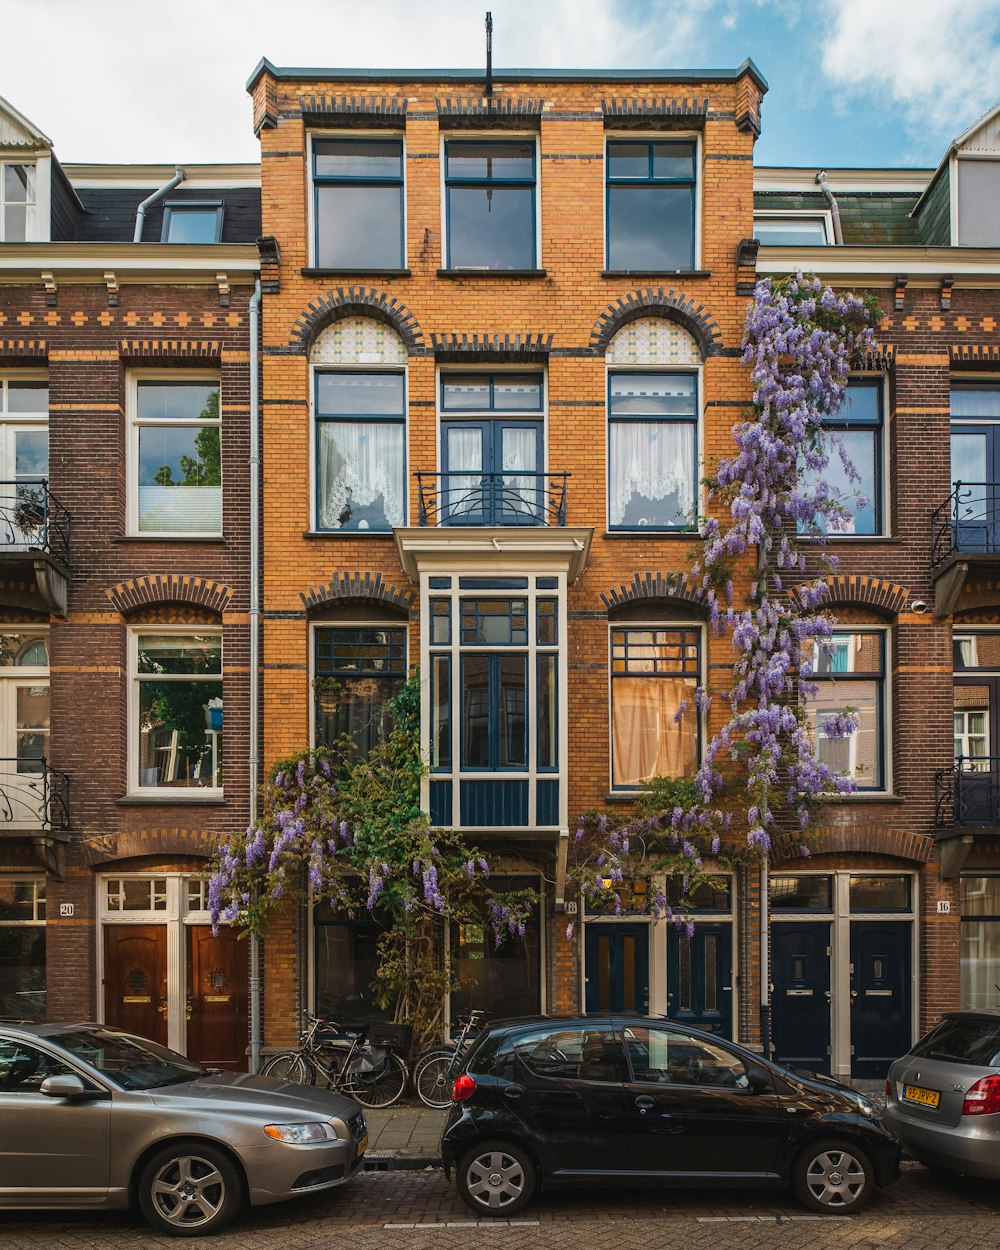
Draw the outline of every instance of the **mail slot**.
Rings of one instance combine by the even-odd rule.
[[[207,1003],[227,1003],[231,1001],[231,995],[205,995],[203,1000]]]
[[[151,996],[124,996],[122,1001],[126,1004],[147,1004],[151,1002]]]
[[[813,996],[813,989],[786,989],[786,995],[791,996]]]
[[[869,989],[865,991],[865,996],[892,997],[893,991],[889,989]]]

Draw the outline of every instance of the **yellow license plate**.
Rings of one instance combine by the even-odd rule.
[[[920,1104],[933,1108],[938,1108],[940,1099],[940,1092],[908,1084],[903,1086],[903,1101]]]
[[[368,1143],[368,1135],[366,1132],[358,1143],[357,1152],[358,1157],[362,1156],[366,1151]]]

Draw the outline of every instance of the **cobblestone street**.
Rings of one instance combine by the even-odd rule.
[[[188,1245],[223,1250],[313,1250],[350,1238],[351,1250],[463,1250],[495,1242],[504,1249],[629,1250],[679,1246],[723,1250],[780,1246],[784,1250],[866,1250],[870,1247],[912,1250],[976,1250],[996,1244],[1000,1231],[1000,1198],[993,1184],[935,1177],[918,1165],[908,1164],[898,1185],[877,1195],[863,1214],[848,1218],[810,1217],[788,1194],[753,1194],[735,1191],[675,1192],[583,1190],[544,1194],[517,1219],[475,1222],[438,1170],[362,1174],[349,1188],[330,1195],[254,1210],[218,1237],[183,1242],[154,1235],[136,1214],[0,1213],[0,1246],[5,1250],[28,1248],[98,1250]]]

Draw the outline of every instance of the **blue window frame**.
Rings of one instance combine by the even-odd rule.
[[[462,694],[462,769],[473,771],[528,770],[527,697],[528,655],[520,651],[504,654],[472,652],[461,655]]]
[[[696,145],[695,141],[609,139],[607,145],[607,269],[647,272],[689,270],[695,268]]]
[[[406,633],[404,628],[364,627],[316,627],[314,638],[314,671],[315,741],[317,746],[330,746],[345,738],[351,738],[361,757],[367,757],[372,747],[387,737],[393,725],[387,703],[401,691],[406,678]]]
[[[221,202],[180,201],[176,202],[167,201],[164,210],[161,238],[161,242],[190,244],[217,243],[221,241],[223,218],[223,206]]]
[[[405,387],[403,371],[318,370],[315,379],[317,530],[337,531],[384,532],[406,523]]]
[[[821,526],[832,536],[865,536],[882,534],[883,530],[882,480],[883,474],[883,385],[880,378],[850,378],[840,412],[823,420],[823,430],[835,436],[858,474],[858,482],[849,478],[837,445],[831,445],[829,462],[821,475],[837,496],[845,501],[851,515],[831,525]],[[861,507],[858,496],[863,496],[867,502]]]
[[[403,138],[314,138],[313,147],[314,244],[315,266],[321,268],[376,271],[404,267]]]
[[[608,383],[609,439],[609,528],[671,530],[694,528],[696,521],[698,395],[697,379],[695,373],[621,372],[610,372]]]
[[[504,140],[454,139],[445,141],[446,267],[452,269],[526,270],[536,268],[535,209],[536,179],[535,143],[531,140]]]

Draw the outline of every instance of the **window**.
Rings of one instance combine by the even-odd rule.
[[[838,632],[833,635],[827,648],[815,645],[813,679],[819,689],[815,702],[809,704],[813,720],[817,758],[832,770],[854,778],[860,790],[882,790],[885,784],[884,699],[884,632]],[[824,725],[832,718],[843,714],[852,708],[858,720],[857,730],[845,737],[831,737],[824,732]]]
[[[48,384],[44,377],[25,373],[0,376],[0,546],[9,550],[42,545],[45,540],[45,524],[48,512],[48,500],[43,484],[48,479]]]
[[[1000,229],[997,224],[996,207],[1000,193],[1000,160],[960,156],[957,162],[957,227],[955,242],[963,246],[996,247],[1000,242]]]
[[[950,396],[951,434],[951,478],[955,491],[951,503],[950,530],[955,550],[966,552],[1000,552],[1000,513],[997,484],[1000,480],[1000,387],[995,382],[982,384],[952,382]]]
[[[132,492],[130,529],[132,533],[165,535],[219,535],[222,531],[221,436],[219,380],[174,377],[169,378],[134,378],[131,393],[131,453],[135,469],[136,489]]]
[[[492,926],[487,903],[484,898],[479,904],[480,915],[475,919],[451,926],[451,963],[455,987],[452,996],[452,1018],[478,1008],[495,1018],[537,1014],[541,1009],[540,986],[540,909],[536,906],[526,920],[524,937],[506,932],[498,938]],[[538,888],[538,879],[529,877],[492,877],[490,883],[491,889],[502,892]]]
[[[612,784],[615,789],[639,788],[658,776],[691,776],[697,767],[699,752],[699,717],[692,700],[700,679],[700,629],[643,627],[611,629],[611,662]]]
[[[827,227],[827,221],[825,215],[806,215],[780,214],[755,215],[754,222],[754,235],[763,246],[808,246],[825,245],[830,242]]]
[[[533,140],[499,141],[454,139],[445,141],[445,188],[447,228],[446,267],[452,269],[528,270],[536,267],[535,220],[535,144]]]
[[[192,244],[217,243],[221,240],[223,219],[223,206],[220,202],[167,201],[164,208],[161,242]]]
[[[12,1039],[0,1039],[0,1089],[5,1094],[39,1094],[43,1081],[52,1076],[63,1075],[78,1075],[74,1070],[55,1058],[31,1044]]]
[[[135,630],[131,635],[131,788],[140,792],[163,791],[165,795],[195,788],[219,790],[222,786],[223,704],[222,636],[214,632],[184,633],[162,630]]]
[[[393,726],[387,703],[401,691],[406,678],[406,632],[404,628],[360,627],[316,627],[314,631],[315,661],[314,673],[315,745],[330,746],[344,738],[351,738],[361,756],[366,758],[373,746],[387,737]]]
[[[9,243],[30,241],[36,237],[36,167],[32,164],[8,162],[0,162],[0,241]]]
[[[379,1008],[373,1001],[373,989],[379,964],[378,944],[391,926],[391,917],[365,912],[360,919],[334,909],[328,900],[316,905],[313,910],[314,931],[315,1009],[318,1015],[345,1025],[366,1023],[391,1018],[392,1010]]]
[[[543,1077],[589,1081],[621,1081],[626,1079],[625,1061],[620,1040],[609,1026],[596,1023],[566,1027],[546,1027],[515,1036],[513,1046],[518,1057],[531,1072]]]
[[[317,529],[385,532],[405,524],[405,392],[403,371],[337,371],[316,371]]]
[[[734,1089],[747,1087],[749,1083],[744,1062],[736,1055],[699,1037],[676,1031],[628,1024],[623,1029],[625,1046],[635,1081],[683,1085],[710,1086]]]
[[[46,929],[45,879],[0,876],[0,1017],[37,1020],[45,1018],[46,1002]]]
[[[49,664],[46,631],[35,628],[0,634],[0,828],[5,824],[38,826],[46,820],[46,794],[45,761],[49,754],[50,713]]]
[[[695,373],[658,373],[610,372],[609,377],[609,521],[612,529],[688,529],[696,524],[697,442],[698,387]]]
[[[649,272],[691,270],[695,263],[696,163],[697,144],[692,140],[657,140],[609,139],[607,146],[607,265],[609,269]]]
[[[842,406],[837,415],[823,418],[823,431],[834,437],[827,439],[829,462],[821,473],[802,472],[803,481],[812,485],[821,477],[828,485],[833,495],[844,501],[850,515],[829,525],[827,532],[833,536],[863,536],[883,534],[882,484],[883,418],[883,382],[877,378],[857,378],[849,381]],[[841,448],[858,474],[858,481],[849,477],[843,462]]]
[[[969,1009],[995,1007],[997,1003],[996,985],[1000,982],[1000,876],[992,875],[962,876],[960,883],[961,937],[961,1007]]]
[[[313,157],[314,235],[315,264],[318,268],[364,270],[400,269],[404,267],[403,138],[344,137],[340,138],[314,138],[312,145]]]
[[[832,910],[833,900],[833,879],[826,875],[809,874],[801,876],[771,875],[770,880],[770,904],[774,911],[803,912],[815,911],[824,913]]]

